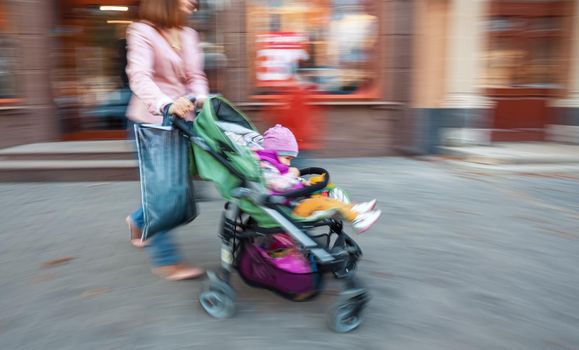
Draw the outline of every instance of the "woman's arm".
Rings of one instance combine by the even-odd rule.
[[[148,109],[153,114],[161,114],[161,108],[166,105],[174,101],[162,92],[156,84],[153,79],[154,52],[151,43],[150,38],[147,37],[147,33],[135,25],[130,25],[127,31],[127,66],[126,70],[129,80],[130,88],[138,98],[144,102]]]

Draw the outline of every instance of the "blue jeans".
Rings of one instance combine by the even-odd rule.
[[[171,265],[179,264],[182,260],[176,245],[169,231],[163,231],[156,234],[148,240],[148,244],[146,248],[151,257],[152,265],[157,267]],[[133,222],[137,227],[142,228],[144,225],[144,217],[143,208],[141,207],[132,214],[130,215]]]

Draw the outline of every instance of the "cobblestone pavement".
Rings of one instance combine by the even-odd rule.
[[[315,163],[329,168],[335,182],[348,189],[355,199],[377,198],[384,213],[380,222],[370,231],[356,238],[365,253],[358,272],[373,294],[364,325],[352,334],[338,335],[325,329],[324,312],[340,286],[331,280],[324,295],[312,302],[290,303],[269,292],[247,287],[235,276],[234,286],[238,292],[238,312],[235,318],[222,321],[209,318],[195,301],[201,281],[165,282],[150,274],[146,254],[129,246],[124,218],[138,203],[138,183],[0,184],[0,349],[294,349],[455,349],[459,350],[476,349],[579,349],[579,178],[572,176],[490,176],[452,170],[438,163],[396,158],[323,160]],[[175,232],[187,261],[210,268],[218,265],[219,243],[216,232],[222,205],[218,200],[200,203],[201,215],[195,222]]]

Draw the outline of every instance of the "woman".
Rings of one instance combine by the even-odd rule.
[[[203,70],[203,58],[197,34],[194,30],[185,26],[187,17],[197,9],[198,4],[197,0],[141,0],[139,11],[140,21],[130,25],[127,31],[127,71],[130,87],[134,94],[128,107],[127,115],[133,122],[162,124],[162,110],[171,103],[169,112],[187,120],[193,120],[194,105],[190,101],[190,97],[195,96],[198,105],[202,104],[208,93],[208,83]],[[144,225],[143,210],[141,207],[126,219],[131,235],[131,244],[137,247],[147,247],[151,255],[154,273],[168,280],[181,280],[199,277],[204,273],[202,268],[185,265],[169,232],[159,232],[146,242],[141,242],[142,230]]]

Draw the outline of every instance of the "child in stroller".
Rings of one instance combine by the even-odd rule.
[[[302,188],[319,179],[307,180],[300,178],[299,170],[291,166],[291,161],[299,154],[298,145],[294,134],[288,129],[278,124],[265,132],[263,139],[263,150],[257,150],[266,187],[275,194],[281,193]],[[377,221],[381,214],[381,210],[376,210],[376,200],[354,204],[335,198],[333,194],[340,193],[338,188],[332,191],[326,190],[294,203],[289,203],[293,208],[293,215],[304,218],[327,217],[334,213],[339,214],[344,219],[351,222],[355,230],[359,233],[365,232]],[[347,200],[347,196],[340,197]]]

